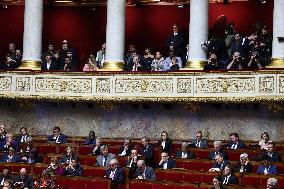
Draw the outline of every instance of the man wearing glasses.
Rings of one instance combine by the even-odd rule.
[[[65,144],[67,141],[67,139],[65,135],[60,132],[62,130],[58,127],[54,127],[53,132],[53,134],[49,136],[48,137],[48,141],[50,142],[54,142],[60,144]]]

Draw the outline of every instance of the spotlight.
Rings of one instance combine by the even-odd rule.
[[[264,4],[268,1],[265,0],[259,0],[261,4]]]
[[[184,5],[182,4],[177,4],[177,7],[180,8],[184,8]]]

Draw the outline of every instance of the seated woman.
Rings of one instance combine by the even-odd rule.
[[[37,181],[39,182],[35,182],[35,187],[38,188],[55,188],[55,182],[50,172],[45,170],[41,173],[39,180]]]
[[[158,145],[162,151],[163,152],[171,153],[172,149],[172,140],[170,139],[169,138],[167,131],[162,131],[161,135],[160,133],[161,138],[158,142]]]
[[[84,142],[85,145],[95,145],[96,143],[96,136],[94,131],[90,131],[89,133],[89,137],[87,138],[86,139]]]
[[[145,53],[143,57],[141,58],[144,63],[145,66],[147,71],[150,71],[151,69],[151,64],[154,59],[155,56],[152,54],[152,49],[151,47],[147,47],[145,50]]]
[[[269,175],[271,174],[275,175],[273,174],[278,174],[277,168],[276,165],[272,165],[271,162],[271,160],[269,158],[265,158],[263,161],[263,165],[260,165],[257,170],[257,174]]]
[[[16,154],[14,149],[12,148],[14,147],[10,147],[8,150],[8,152],[3,154],[2,159],[1,157],[1,162],[19,162],[21,161],[20,157]]]
[[[156,53],[154,60],[152,62],[151,67],[151,71],[164,71],[164,59],[161,53],[159,51],[157,52]]]
[[[214,186],[210,188],[213,189],[226,189],[221,182],[221,177],[219,176],[217,176],[213,178],[213,182],[212,180]]]
[[[263,132],[261,135],[261,140],[259,141],[259,145],[262,151],[263,150],[267,150],[267,146],[270,139],[269,134],[267,132]]]
[[[178,65],[175,67],[179,66],[177,67],[180,68],[182,67],[182,61],[181,57],[177,57],[175,53],[171,51],[170,50],[169,56],[165,59],[164,64],[164,71],[173,71],[175,70],[171,70],[171,68],[173,64],[172,60],[175,56],[176,57],[176,61],[174,62]]]
[[[172,57],[171,62],[170,70],[168,71],[178,71],[180,68],[179,64],[177,62],[178,58],[177,60],[177,57]]]
[[[240,155],[240,160],[237,166],[236,167],[236,171],[242,173],[251,173],[252,171],[252,165],[253,164],[249,163],[248,156],[248,154],[244,153]]]
[[[94,55],[91,54],[88,59],[87,63],[84,65],[83,70],[84,71],[98,71],[98,69],[99,69],[97,65],[96,58],[95,59]]]
[[[0,144],[0,150],[3,151],[8,151],[8,150],[11,146],[16,152],[18,149],[18,145],[16,140],[15,140],[13,135],[9,133],[7,133],[4,141],[3,139]]]
[[[262,69],[263,67],[260,62],[259,54],[257,50],[253,50],[250,54],[250,60],[247,65],[248,68],[251,69]]]
[[[77,162],[79,158],[75,153],[75,149],[69,146],[65,149],[66,152],[65,153],[59,161],[60,164],[68,164],[73,160],[71,159],[75,159]]]
[[[76,159],[72,159],[71,161],[65,169],[65,174],[71,176],[82,176],[83,170],[83,168]]]
[[[57,175],[59,176],[63,175],[65,171],[63,167],[59,165],[57,157],[52,157],[50,161],[50,163],[46,170],[47,171],[52,175]]]
[[[238,184],[238,179],[234,176],[233,172],[233,168],[231,164],[227,164],[225,167],[224,172],[223,170],[223,174],[221,178],[221,181],[223,185]]]
[[[34,148],[31,140],[27,140],[29,141],[26,141],[26,143],[22,144],[19,151],[20,152],[21,160],[22,162],[31,163],[39,163],[40,161],[40,156],[39,156],[37,151],[36,148]]]

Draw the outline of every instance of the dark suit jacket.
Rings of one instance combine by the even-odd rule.
[[[57,62],[52,60],[50,66],[48,70],[47,67],[47,62],[46,61],[42,62],[41,69],[43,71],[54,70],[58,70],[59,66],[58,64],[57,66]]]
[[[0,151],[9,151],[7,150],[11,147],[16,151],[18,151],[18,148],[19,146],[16,140],[13,140],[13,141],[10,145],[6,146],[6,140],[3,140],[0,144]]]
[[[14,182],[14,180],[13,177],[11,177],[10,175],[8,175],[4,177],[3,175],[0,176],[0,183],[4,183],[4,181],[6,181],[6,180],[12,180],[12,182]],[[0,186],[4,186],[0,184]],[[4,179],[4,180],[3,180]],[[2,181],[3,181],[3,182]]]
[[[187,151],[187,159],[194,159],[195,158],[195,154],[193,152],[189,151]],[[176,158],[182,158],[182,151],[177,151],[176,154]]]
[[[15,183],[18,182],[23,182],[23,186],[29,188],[29,189],[33,189],[34,188],[34,184],[33,179],[31,176],[27,175],[25,175],[22,179],[21,175],[17,175],[15,178]]]
[[[208,148],[208,141],[205,139],[201,139],[200,148],[204,148],[202,149]],[[192,140],[192,144],[197,145],[197,141],[198,140],[194,139]]]
[[[180,32],[178,32],[178,34],[176,36],[172,33],[169,37],[167,41],[167,47],[173,46],[174,47],[174,51],[177,56],[182,57],[185,51],[184,44],[184,37],[182,33]]]
[[[231,176],[229,178],[227,183],[224,183],[224,181],[227,176],[223,175],[221,178],[221,183],[226,184],[224,185],[233,184],[238,184],[238,180],[232,173]]]
[[[209,154],[209,159],[214,160],[215,160],[215,155],[219,153],[221,153],[222,154],[224,159],[227,159],[227,154],[224,150],[220,150],[220,152],[215,153],[215,151],[211,151]]]
[[[154,172],[153,168],[152,168],[148,166],[146,166],[145,175],[145,179],[151,180],[155,180],[156,178],[155,172]],[[141,171],[138,167],[136,170],[135,176],[136,174],[136,179],[138,176],[142,176],[143,175],[143,171]]]
[[[67,143],[67,138],[64,134],[60,133],[58,141],[58,143],[65,144],[63,143]],[[53,137],[55,136],[53,135],[49,135],[48,137],[48,141],[53,142],[57,143],[56,142],[56,141]]]
[[[244,166],[243,173],[252,173],[252,164],[248,163],[248,164]],[[237,172],[240,172],[241,166],[241,165],[242,164],[238,163],[235,169]]]
[[[224,170],[224,168],[225,168],[227,164],[228,164],[230,163],[226,160],[223,160],[223,163],[219,164],[217,164],[217,162],[214,163],[212,167],[213,168],[219,168],[220,170]]]
[[[176,167],[176,162],[174,160],[170,159],[168,159],[167,164],[167,169],[177,168]],[[163,167],[165,163],[164,163],[161,165],[158,164],[157,167],[159,168],[163,168]]]
[[[267,158],[268,159],[272,162],[280,162],[281,161],[281,157],[279,153],[275,152],[273,152],[272,156],[271,156],[267,154],[269,153],[265,152],[262,158],[265,159]]]
[[[228,189],[222,185],[220,185],[220,189]],[[211,189],[215,189],[214,185]]]
[[[16,140],[17,144],[23,143],[21,141],[21,140],[24,135],[20,135],[16,137]],[[25,135],[26,137],[27,140],[30,136],[29,135]],[[24,142],[26,142],[25,140]]]
[[[11,160],[11,162],[20,162],[21,161],[20,157],[16,154],[15,153]],[[1,159],[1,162],[7,162],[8,158],[8,153],[6,153],[4,154],[3,155]]]
[[[114,176],[112,180],[113,183],[121,184],[124,183],[125,179],[124,169],[123,171],[123,169],[118,167],[115,172]],[[109,178],[110,178],[110,176],[112,169],[110,168],[106,170],[106,177]]]
[[[268,169],[268,174],[278,174],[277,167],[275,165],[271,165]],[[257,170],[257,174],[264,174],[265,166],[264,165],[260,165]]]
[[[159,139],[158,144],[162,151],[163,152],[171,153],[172,149],[172,140],[168,139],[166,139],[165,144],[165,148],[163,148],[162,143],[161,139],[160,141]]]
[[[145,160],[146,165],[153,167],[154,165],[154,150],[152,145],[148,145],[147,147],[143,147],[141,151],[141,153]]]
[[[127,150],[126,149],[126,154],[123,156],[130,156],[131,155],[131,151],[133,148],[133,146],[129,146]],[[119,155],[120,154],[124,151],[124,146],[122,146],[119,151]]]
[[[243,141],[239,140],[237,145],[237,149],[244,149],[246,147]],[[229,141],[226,146],[227,148],[232,149],[233,144],[236,144],[231,141]]]
[[[75,166],[75,169],[71,169],[69,168],[65,169],[65,173],[66,175],[75,176],[82,176],[83,171],[83,167],[78,164]]]
[[[67,163],[68,160],[72,160],[73,159],[77,160],[77,163],[79,161],[79,157],[76,155],[71,156],[71,157],[66,154],[65,153],[59,161],[59,163],[63,164]]]
[[[93,139],[87,138],[84,142],[85,145],[95,145],[96,143],[96,139],[95,138]]]
[[[134,66],[133,62],[131,60],[129,64],[125,66],[124,71],[132,71]],[[141,60],[140,65],[142,66],[137,67],[137,71],[146,71],[147,70],[147,66],[145,65],[144,64]]]

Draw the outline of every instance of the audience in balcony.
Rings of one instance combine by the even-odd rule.
[[[270,62],[270,59],[272,55],[272,37],[269,33],[267,26],[263,26],[260,37],[259,38],[260,43],[258,49],[259,54],[265,66],[266,65]]]
[[[275,178],[269,178],[267,181],[267,189],[278,189],[278,180]]]
[[[215,157],[215,161],[212,167],[212,168],[209,169],[209,171],[223,171],[225,168],[229,163],[227,160],[225,160],[223,156],[221,155],[223,154],[216,154]]]
[[[130,71],[135,72],[140,71],[144,71],[146,70],[146,66],[144,64],[141,60],[139,55],[135,55],[131,56],[132,58],[133,59],[129,62],[127,64],[124,69],[126,71]]]
[[[170,159],[168,153],[166,152],[162,152],[161,155],[161,159],[157,167],[163,169],[169,169],[176,168],[176,162],[174,160]]]
[[[110,166],[110,161],[113,159],[115,159],[115,155],[111,153],[108,152],[108,146],[106,145],[102,145],[100,148],[100,154],[101,155],[97,156],[96,161],[96,166],[107,167],[105,166]]]
[[[221,182],[221,177],[219,176],[215,176],[217,177],[214,177],[212,182],[213,186],[211,189],[226,189],[222,183]]]
[[[159,52],[156,52],[155,57],[151,64],[151,71],[164,71],[164,59],[161,53],[162,52],[157,51]]]
[[[246,147],[244,143],[244,142],[239,139],[239,135],[238,134],[234,132],[235,133],[231,133],[229,136],[230,138],[228,139],[230,139],[227,144],[226,147],[229,149],[244,149]]]
[[[168,133],[167,131],[162,131],[162,133],[160,135],[161,139],[159,140],[158,141],[158,145],[162,151],[163,152],[171,153],[172,151],[172,140],[169,138]]]
[[[214,53],[210,53],[209,58],[207,62],[204,67],[204,70],[217,70],[221,69],[221,65],[220,67],[217,57],[218,56]]]
[[[177,151],[176,154],[176,158],[189,159],[194,159],[195,157],[194,153],[189,150],[187,146],[188,145],[187,142],[182,142],[181,145],[181,150]]]
[[[58,127],[54,127],[53,130],[53,134],[48,136],[48,141],[51,142],[57,143],[60,144],[65,144],[67,141],[67,137],[63,134],[61,133],[61,129]]]
[[[96,60],[95,58],[96,63],[96,67],[101,68],[103,67],[103,64],[105,60],[106,47],[106,43],[103,43],[101,48],[96,54]]]
[[[244,69],[245,67],[246,62],[244,58],[241,56],[240,52],[237,51],[233,53],[232,59],[230,63],[228,64],[227,68],[228,70],[232,69],[235,70],[240,69]]]
[[[261,135],[261,140],[259,141],[259,145],[261,150],[267,150],[268,143],[270,139],[270,137],[268,133],[267,132],[263,132]]]
[[[41,70],[44,71],[58,70],[59,69],[59,65],[57,63],[55,58],[52,58],[52,54],[50,53],[46,53],[43,58],[43,61],[41,66]]]
[[[99,66],[98,68],[96,60],[94,56],[94,55],[91,54],[88,59],[87,63],[84,65],[83,70],[84,71],[97,71],[99,70]]]
[[[147,47],[144,51],[145,53],[142,58],[143,63],[144,61],[145,66],[147,69],[147,71],[150,71],[151,70],[151,66],[152,62],[153,61],[155,57],[152,53],[152,49],[151,47]]]
[[[238,184],[238,181],[237,176],[236,178],[233,172],[233,168],[231,164],[227,164],[224,169],[223,172],[223,174],[221,178],[221,181],[223,185],[227,185]]]
[[[155,172],[153,168],[146,165],[145,161],[143,160],[138,160],[137,164],[137,168],[135,174],[136,176],[135,177],[136,179],[147,180],[155,180],[156,178]]]
[[[180,66],[179,66],[177,57],[172,57],[171,61],[171,65],[169,71],[178,71],[180,68]]]
[[[83,168],[76,159],[72,159],[71,161],[65,169],[65,175],[74,176],[82,176],[83,172]]]
[[[123,184],[125,180],[125,176],[124,171],[120,166],[119,168],[119,163],[117,159],[112,159],[110,162],[109,166],[110,166],[106,171],[106,178],[107,178],[111,179],[112,185],[112,189],[116,189],[117,188],[117,184]]]
[[[67,148],[66,146],[65,152],[59,161],[60,164],[70,164],[71,161],[75,159],[78,163],[79,161],[79,156],[77,156],[76,152],[75,154],[75,149],[69,146]]]
[[[33,188],[34,184],[33,179],[33,177],[27,174],[27,170],[24,168],[23,167],[20,171],[20,174],[16,176],[14,181],[15,181],[14,185],[19,187],[26,188]]]
[[[43,61],[45,56],[46,57],[47,54],[50,54],[51,56],[51,58],[55,58],[56,51],[55,50],[53,44],[49,44],[48,47],[47,51],[46,51],[42,53],[42,57]]]
[[[170,51],[169,56],[165,58],[167,59],[164,60],[164,71],[176,71],[174,70],[173,69],[179,70],[179,68],[182,68],[182,61],[181,57],[177,57],[173,51]],[[173,59],[175,58],[174,62],[174,66],[173,66]],[[174,67],[172,68],[171,68],[172,66]],[[175,68],[176,67],[178,68]]]
[[[196,134],[196,138],[191,141],[191,144],[195,145],[197,148],[201,148],[205,149],[208,148],[208,142],[207,140],[203,138],[202,133],[202,131],[197,131]]]
[[[25,143],[32,140],[32,138],[28,133],[28,131],[26,127],[22,127],[20,130],[20,136],[19,134],[16,138],[16,140],[18,144],[23,143]]]
[[[280,162],[281,160],[280,154],[279,153],[275,151],[275,146],[274,142],[270,141],[267,144],[267,149],[265,153],[263,155],[264,160],[266,158],[267,158],[272,162]]]
[[[1,66],[0,69],[5,70],[13,70],[17,67],[17,63],[16,60],[14,60],[10,54],[8,54],[6,55],[6,59],[2,64],[1,62]]]
[[[227,154],[222,147],[222,142],[220,141],[214,141],[213,145],[214,149],[214,151],[209,152],[209,159],[211,160],[215,160],[215,156],[218,154],[222,154],[223,158],[226,159],[227,159]]]
[[[251,51],[250,55],[250,59],[247,65],[247,68],[252,69],[262,69],[263,67],[260,62],[260,60],[259,56],[258,51],[254,50],[252,51]]]
[[[57,157],[52,157],[50,161],[50,163],[48,167],[47,167],[45,171],[49,172],[52,176],[57,175],[59,176],[64,175],[65,171],[65,170],[59,163]]]
[[[130,156],[131,152],[131,151],[133,148],[132,143],[131,145],[131,140],[127,139],[125,139],[124,142],[123,146],[120,148],[119,152],[119,156]]]
[[[147,166],[154,167],[154,149],[152,145],[150,143],[150,139],[147,137],[143,137],[141,141],[141,142],[143,146],[143,148],[141,150],[141,154],[145,161],[145,163]]]
[[[278,174],[278,173],[276,165],[274,165],[272,164],[271,159],[270,159],[266,157],[262,162],[263,164],[259,166],[257,170],[257,174],[269,175],[272,174]]]
[[[96,143],[92,151],[92,154],[96,156],[100,155],[100,148],[102,145],[101,138],[99,137],[96,138]]]
[[[96,145],[96,136],[95,132],[91,130],[89,133],[89,134],[88,138],[85,139],[84,144],[87,145]]]
[[[237,172],[244,173],[252,173],[252,165],[249,161],[248,156],[248,154],[244,153],[240,155],[240,160],[237,165],[235,169],[236,169]]]
[[[7,169],[3,169],[2,174],[1,176],[0,174],[0,185],[1,187],[4,186],[4,182],[7,181],[12,181],[13,184],[13,177],[9,174],[9,170]]]

